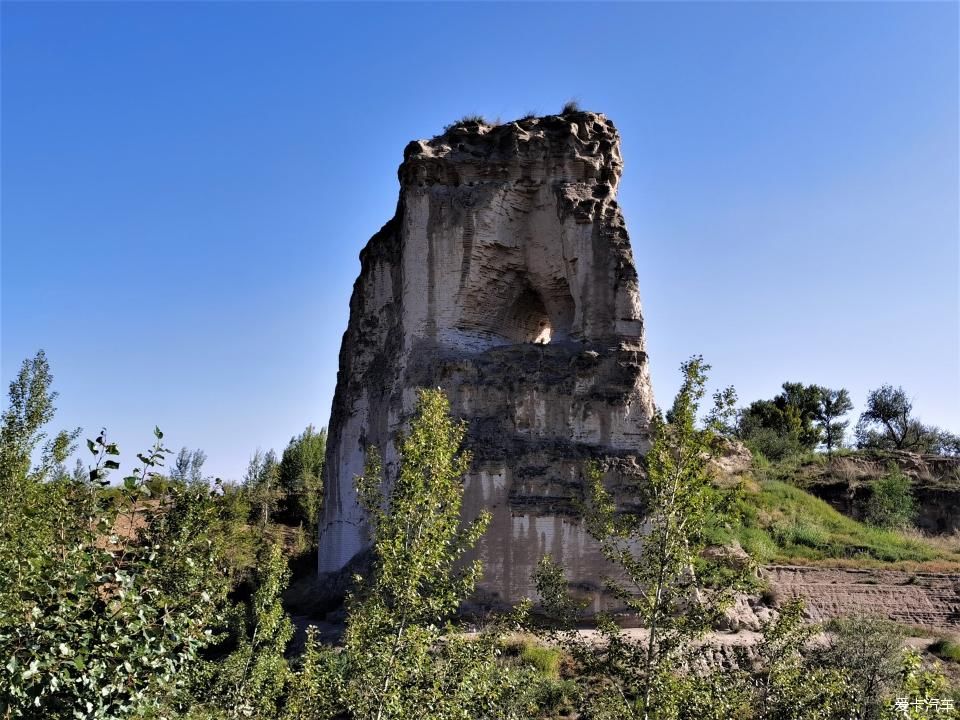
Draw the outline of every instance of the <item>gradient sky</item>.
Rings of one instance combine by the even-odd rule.
[[[868,390],[885,382],[904,385],[923,420],[960,431],[960,366],[958,344],[958,3],[660,4],[334,4],[2,3],[2,8],[2,339],[0,375],[5,387],[24,358],[46,348],[60,392],[58,426],[83,426],[89,438],[104,424],[130,461],[150,441],[154,423],[165,429],[170,445],[205,448],[209,473],[238,478],[254,448],[281,448],[308,423],[327,423],[359,250],[396,208],[398,164],[408,140],[430,137],[467,112],[510,120],[529,111],[552,114],[570,97],[613,118],[623,137],[625,172],[620,191],[639,273],[656,398],[665,405],[678,387],[678,365],[694,352],[712,362],[714,385],[734,384],[743,402],[774,395],[784,379],[848,387],[859,409]]]

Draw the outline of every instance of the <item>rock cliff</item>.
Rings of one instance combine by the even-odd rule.
[[[412,412],[417,386],[440,386],[448,392],[455,413],[469,422],[468,444],[474,463],[466,480],[464,511],[469,518],[487,507],[494,521],[477,551],[486,568],[479,596],[492,602],[516,600],[534,593],[530,577],[540,556],[550,552],[599,607],[600,552],[578,523],[573,501],[581,495],[584,460],[601,459],[612,485],[639,471],[636,457],[648,448],[652,400],[637,277],[624,220],[615,198],[622,168],[618,132],[602,114],[573,112],[493,126],[477,122],[458,123],[431,140],[410,142],[399,170],[400,196],[395,215],[361,251],[361,271],[353,289],[330,422],[325,477],[325,503],[320,523],[319,569],[322,574],[340,570],[368,545],[368,531],[352,487],[371,445],[381,449],[387,486],[396,468],[395,438]]]

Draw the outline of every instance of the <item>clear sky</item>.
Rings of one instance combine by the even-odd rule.
[[[885,382],[904,385],[923,420],[960,431],[960,362],[958,356],[958,3],[468,4],[2,3],[2,11],[2,381],[7,384],[24,358],[46,348],[60,390],[58,425],[84,427],[89,437],[105,424],[131,463],[159,423],[171,445],[205,448],[210,473],[238,478],[254,448],[281,448],[308,423],[327,423],[359,250],[396,208],[398,166],[407,141],[431,136],[467,112],[510,120],[527,112],[552,113],[571,97],[615,120],[623,138],[625,172],[620,191],[639,273],[656,399],[667,404],[677,387],[679,362],[696,352],[712,363],[715,384],[734,384],[743,402],[774,395],[785,379],[848,387],[859,408],[868,390]]]

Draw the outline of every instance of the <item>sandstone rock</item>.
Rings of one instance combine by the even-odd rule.
[[[737,540],[733,540],[730,544],[724,546],[714,545],[710,545],[704,548],[700,555],[704,558],[708,559],[716,563],[726,565],[731,568],[739,570],[743,570],[747,569],[751,566],[752,562],[749,554],[745,551]]]
[[[397,470],[395,439],[412,412],[417,386],[443,387],[456,414],[470,422],[468,442],[474,461],[466,481],[464,514],[471,518],[485,507],[493,513],[492,525],[477,551],[486,568],[479,595],[495,603],[534,595],[530,576],[542,554],[551,553],[599,608],[604,560],[577,520],[574,501],[582,495],[584,460],[600,459],[611,487],[641,472],[636,458],[648,448],[652,401],[636,272],[624,220],[615,199],[622,168],[617,130],[602,114],[576,112],[492,126],[476,123],[458,124],[432,140],[409,143],[399,170],[400,196],[395,216],[371,239],[361,254],[361,273],[354,286],[331,417],[325,475],[326,499],[320,523],[319,571],[337,572],[368,544],[368,530],[352,486],[370,446],[381,448],[387,487]]]
[[[752,454],[742,442],[728,438],[721,438],[722,446],[720,452],[710,459],[710,468],[720,485],[732,485],[751,470],[753,462]]]
[[[745,594],[738,594],[731,605],[723,614],[716,629],[737,632],[744,630],[758,632],[762,630],[765,623],[772,621],[776,616],[776,612],[761,605]]]
[[[785,566],[765,566],[763,576],[777,593],[784,598],[799,597],[805,601],[807,617],[816,622],[863,613],[884,617],[903,624],[954,629],[960,625],[960,576],[952,574],[896,570]]]

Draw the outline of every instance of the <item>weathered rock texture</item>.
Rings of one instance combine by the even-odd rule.
[[[955,628],[960,625],[960,575],[873,569],[829,568],[797,566],[769,566],[763,569],[763,575],[773,589],[785,599],[789,596],[804,598],[808,617],[817,621],[865,613],[912,625]]]
[[[598,585],[603,563],[597,548],[578,523],[572,501],[581,494],[584,460],[602,459],[612,485],[639,470],[635,456],[647,449],[652,403],[636,272],[624,220],[615,198],[622,167],[617,130],[602,114],[578,112],[493,125],[460,123],[432,140],[409,143],[399,170],[401,190],[396,214],[369,242],[361,254],[361,273],[354,286],[329,430],[325,504],[320,524],[319,571],[337,571],[368,544],[368,531],[353,489],[353,478],[362,472],[367,448],[378,446],[384,458],[385,483],[389,484],[396,468],[395,440],[414,407],[416,387],[440,386],[448,392],[455,414],[470,422],[468,444],[474,459],[465,490],[465,516],[472,517],[487,507],[494,519],[478,550],[486,571],[479,593],[491,601],[512,601],[533,593],[530,577],[540,556],[550,552],[589,595]]]

